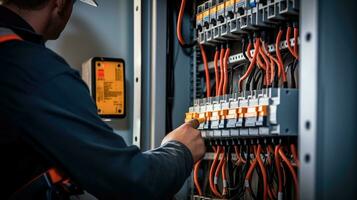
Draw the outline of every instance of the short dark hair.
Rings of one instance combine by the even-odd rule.
[[[11,4],[15,5],[20,8],[25,9],[39,9],[46,5],[49,1],[50,0],[2,0],[3,3],[7,4]]]

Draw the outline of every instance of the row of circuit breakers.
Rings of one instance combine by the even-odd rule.
[[[258,91],[247,92],[240,95],[236,94],[225,96],[196,100],[193,107],[190,107],[188,113],[186,113],[186,122],[196,118],[205,119],[205,122],[201,124],[199,128],[204,138],[217,138],[248,137],[271,136],[296,136],[298,132],[298,90],[294,89],[273,89],[271,88]]]
[[[196,17],[197,40],[202,44],[212,44],[212,45],[231,39],[239,38],[241,34],[260,29],[261,28],[267,28],[272,27],[288,18],[294,16],[298,16],[299,10],[299,0],[209,0],[198,7]]]

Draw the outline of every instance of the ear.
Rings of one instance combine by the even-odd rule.
[[[63,16],[65,15],[66,11],[67,10],[69,5],[71,4],[73,0],[54,0],[55,2],[55,4],[58,15]]]

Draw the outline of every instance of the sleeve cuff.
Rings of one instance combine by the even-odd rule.
[[[182,143],[178,141],[170,141],[166,143],[162,146],[173,146],[183,151],[185,159],[186,168],[186,172],[189,174],[191,173],[194,163],[193,157],[191,152],[188,148],[187,146]]]

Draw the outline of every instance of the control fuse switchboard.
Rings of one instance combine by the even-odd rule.
[[[195,13],[192,17],[195,21],[194,37],[196,42],[193,55],[195,62],[193,66],[193,86],[194,90],[192,105],[187,111],[185,118],[186,122],[195,119],[203,121],[199,127],[202,137],[206,140],[207,152],[203,159],[195,164],[192,179],[191,199],[298,199],[299,187],[297,176],[300,164],[297,152],[299,88],[299,0],[206,0],[193,2]]]

